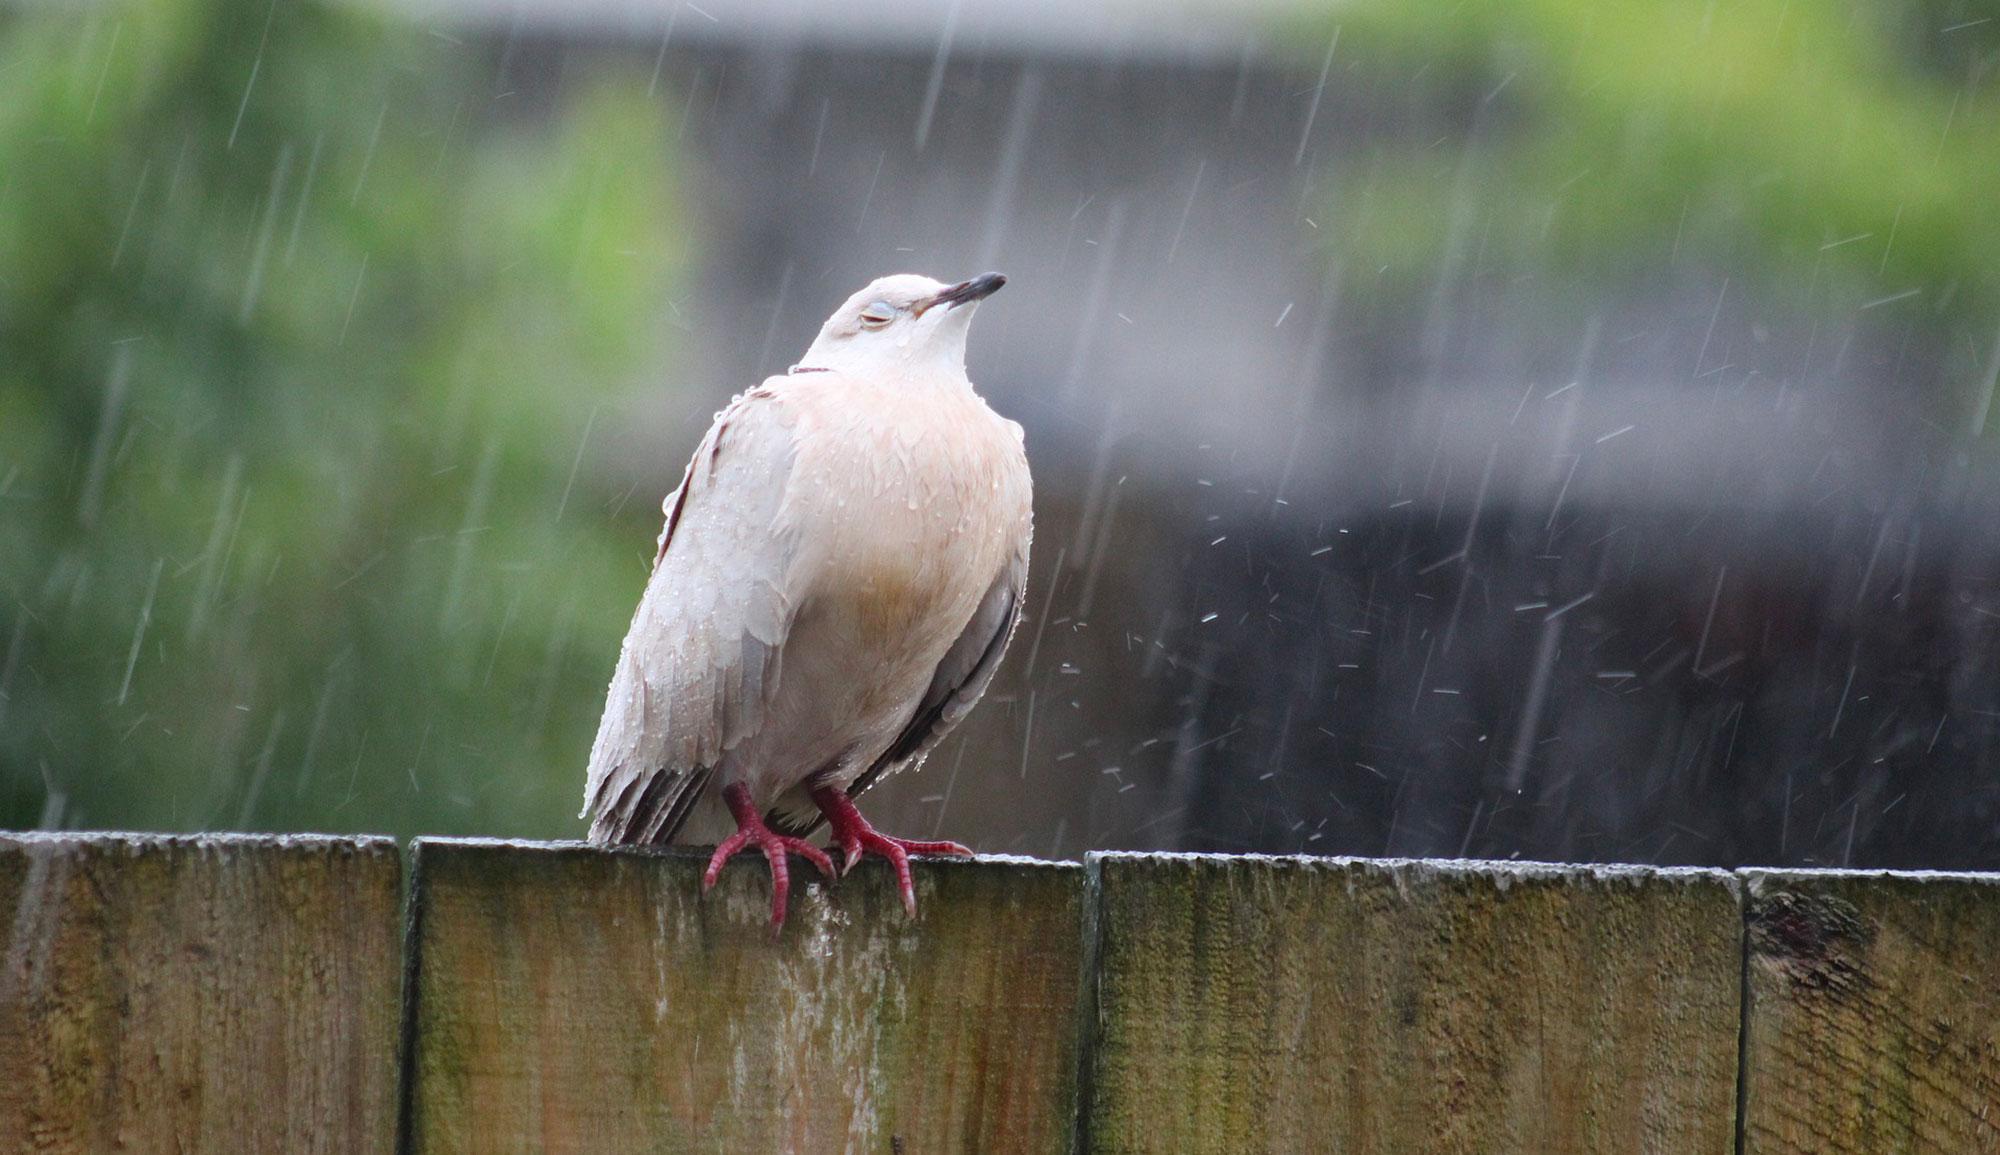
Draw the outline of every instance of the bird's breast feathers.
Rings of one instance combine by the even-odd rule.
[[[817,526],[816,592],[839,600],[866,644],[887,642],[914,623],[967,616],[1012,552],[1029,519],[1030,482],[1018,426],[996,415],[970,389],[895,391],[868,387],[822,388],[817,381],[802,399],[798,432],[799,457],[785,516]]]

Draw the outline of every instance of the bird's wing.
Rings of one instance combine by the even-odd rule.
[[[685,819],[725,752],[759,729],[779,678],[780,652],[795,610],[797,535],[782,518],[795,462],[794,418],[779,395],[764,386],[741,395],[719,415],[664,508],[667,518],[650,581],[623,645],[590,759],[585,803],[594,842],[653,843],[668,841]]]
[[[1029,536],[1024,530],[1017,547],[983,597],[967,626],[940,662],[927,691],[909,721],[882,756],[848,786],[848,795],[857,796],[888,774],[920,763],[978,703],[995,675],[1020,616],[1028,576]],[[806,832],[819,825],[816,817],[805,825]]]

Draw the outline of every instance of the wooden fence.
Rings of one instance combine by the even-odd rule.
[[[930,1152],[2000,1152],[2000,876],[1653,869],[1115,854],[1076,865],[993,858],[919,866],[920,919],[907,920],[879,863],[797,896],[784,934],[771,935],[763,864],[734,864],[704,900],[699,856],[554,845],[419,839],[408,862],[383,839],[0,835],[0,1151],[493,1152],[529,1151]]]

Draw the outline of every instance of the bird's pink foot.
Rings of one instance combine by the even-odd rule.
[[[718,845],[710,860],[703,879],[704,894],[714,886],[725,863],[740,851],[753,847],[761,851],[769,863],[772,879],[772,926],[782,927],[786,915],[789,884],[788,854],[796,854],[810,862],[829,880],[836,875],[830,858],[817,847],[803,839],[779,834],[769,829],[754,804],[746,787],[739,783],[725,787],[721,795],[738,825],[738,831]]]
[[[896,873],[900,895],[907,912],[913,918],[917,910],[909,858],[911,854],[971,856],[975,853],[965,846],[949,841],[915,841],[888,836],[878,831],[862,816],[845,790],[830,785],[813,789],[810,796],[828,820],[833,840],[843,853],[842,875],[852,868],[864,853],[875,853],[889,860]]]

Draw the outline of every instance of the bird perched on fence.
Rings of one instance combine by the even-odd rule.
[[[866,852],[891,860],[906,910],[916,913],[910,853],[971,854],[956,843],[909,841],[875,831],[852,800],[887,774],[918,765],[985,693],[1019,617],[1028,569],[1031,483],[1019,425],[992,412],[967,380],[964,359],[970,317],[1006,280],[990,272],[951,286],[916,274],[882,277],[851,297],[830,316],[799,365],[738,396],[720,412],[670,497],[652,575],[623,645],[590,759],[585,808],[597,843],[641,844],[701,840],[725,833],[707,867],[704,890],[737,851],[758,849],[771,865],[773,925],[785,919],[791,853],[832,876],[831,859],[804,839],[824,820],[848,870]]]

